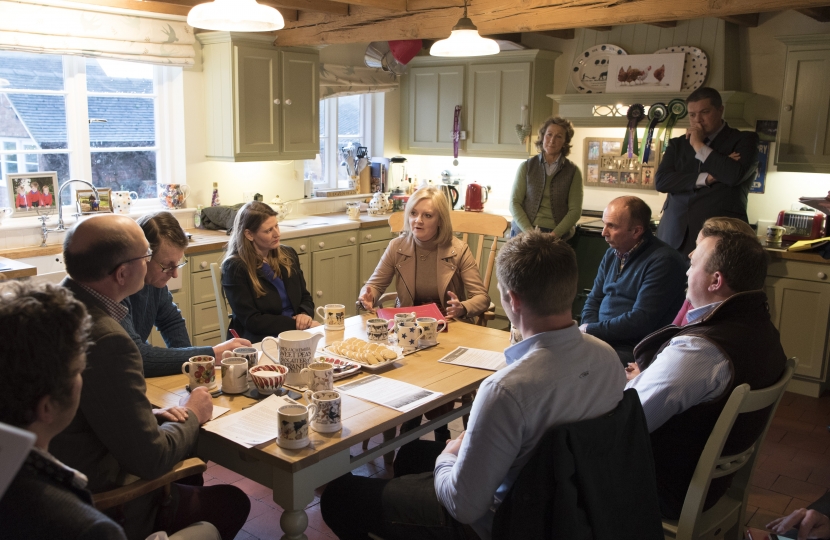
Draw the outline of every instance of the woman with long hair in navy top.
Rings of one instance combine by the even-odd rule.
[[[265,336],[275,336],[286,330],[304,330],[321,324],[313,320],[314,304],[306,285],[297,254],[291,247],[280,244],[280,234],[276,213],[269,205],[256,201],[245,204],[237,213],[226,255],[222,265],[222,284],[233,313],[229,328],[235,330],[241,337],[259,343]]]

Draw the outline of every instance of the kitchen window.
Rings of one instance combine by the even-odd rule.
[[[320,152],[315,160],[305,160],[305,178],[313,180],[316,187],[349,187],[349,176],[340,153],[341,148],[356,142],[361,146],[371,147],[372,106],[373,94],[362,94],[328,98],[320,101]]]
[[[157,198],[156,183],[170,181],[163,172],[171,168],[173,135],[164,135],[182,130],[183,116],[163,112],[172,110],[176,85],[181,93],[181,68],[94,58],[0,51],[0,196],[0,206],[8,206],[7,173],[57,171],[60,184],[71,178],[89,180],[97,187],[134,191],[149,203]]]

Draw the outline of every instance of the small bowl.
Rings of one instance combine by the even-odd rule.
[[[249,370],[252,379],[259,393],[264,394],[272,394],[281,388],[288,372],[288,368],[279,364],[267,364],[265,365],[257,365]]]

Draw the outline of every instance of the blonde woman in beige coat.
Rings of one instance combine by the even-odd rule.
[[[373,274],[361,291],[358,299],[366,309],[371,309],[393,280],[398,294],[397,307],[403,307],[426,304],[434,302],[447,317],[457,319],[471,319],[486,311],[490,304],[490,298],[481,278],[479,269],[467,244],[453,236],[449,204],[442,192],[436,187],[426,187],[415,192],[409,199],[405,208],[404,230],[401,236],[391,241]]]

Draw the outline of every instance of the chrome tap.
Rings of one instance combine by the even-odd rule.
[[[57,228],[49,229],[46,226],[46,221],[49,216],[41,216],[42,226],[42,242],[41,247],[46,246],[46,240],[49,232],[62,232],[66,230],[62,215],[63,208],[62,199],[62,193],[67,186],[73,183],[80,183],[88,185],[92,190],[99,201],[100,199],[99,194],[96,187],[91,183],[87,181],[78,179],[70,179],[63,184],[58,191],[57,196],[58,218],[58,224]],[[76,207],[78,213],[72,215],[75,217],[80,217],[80,209]]]

